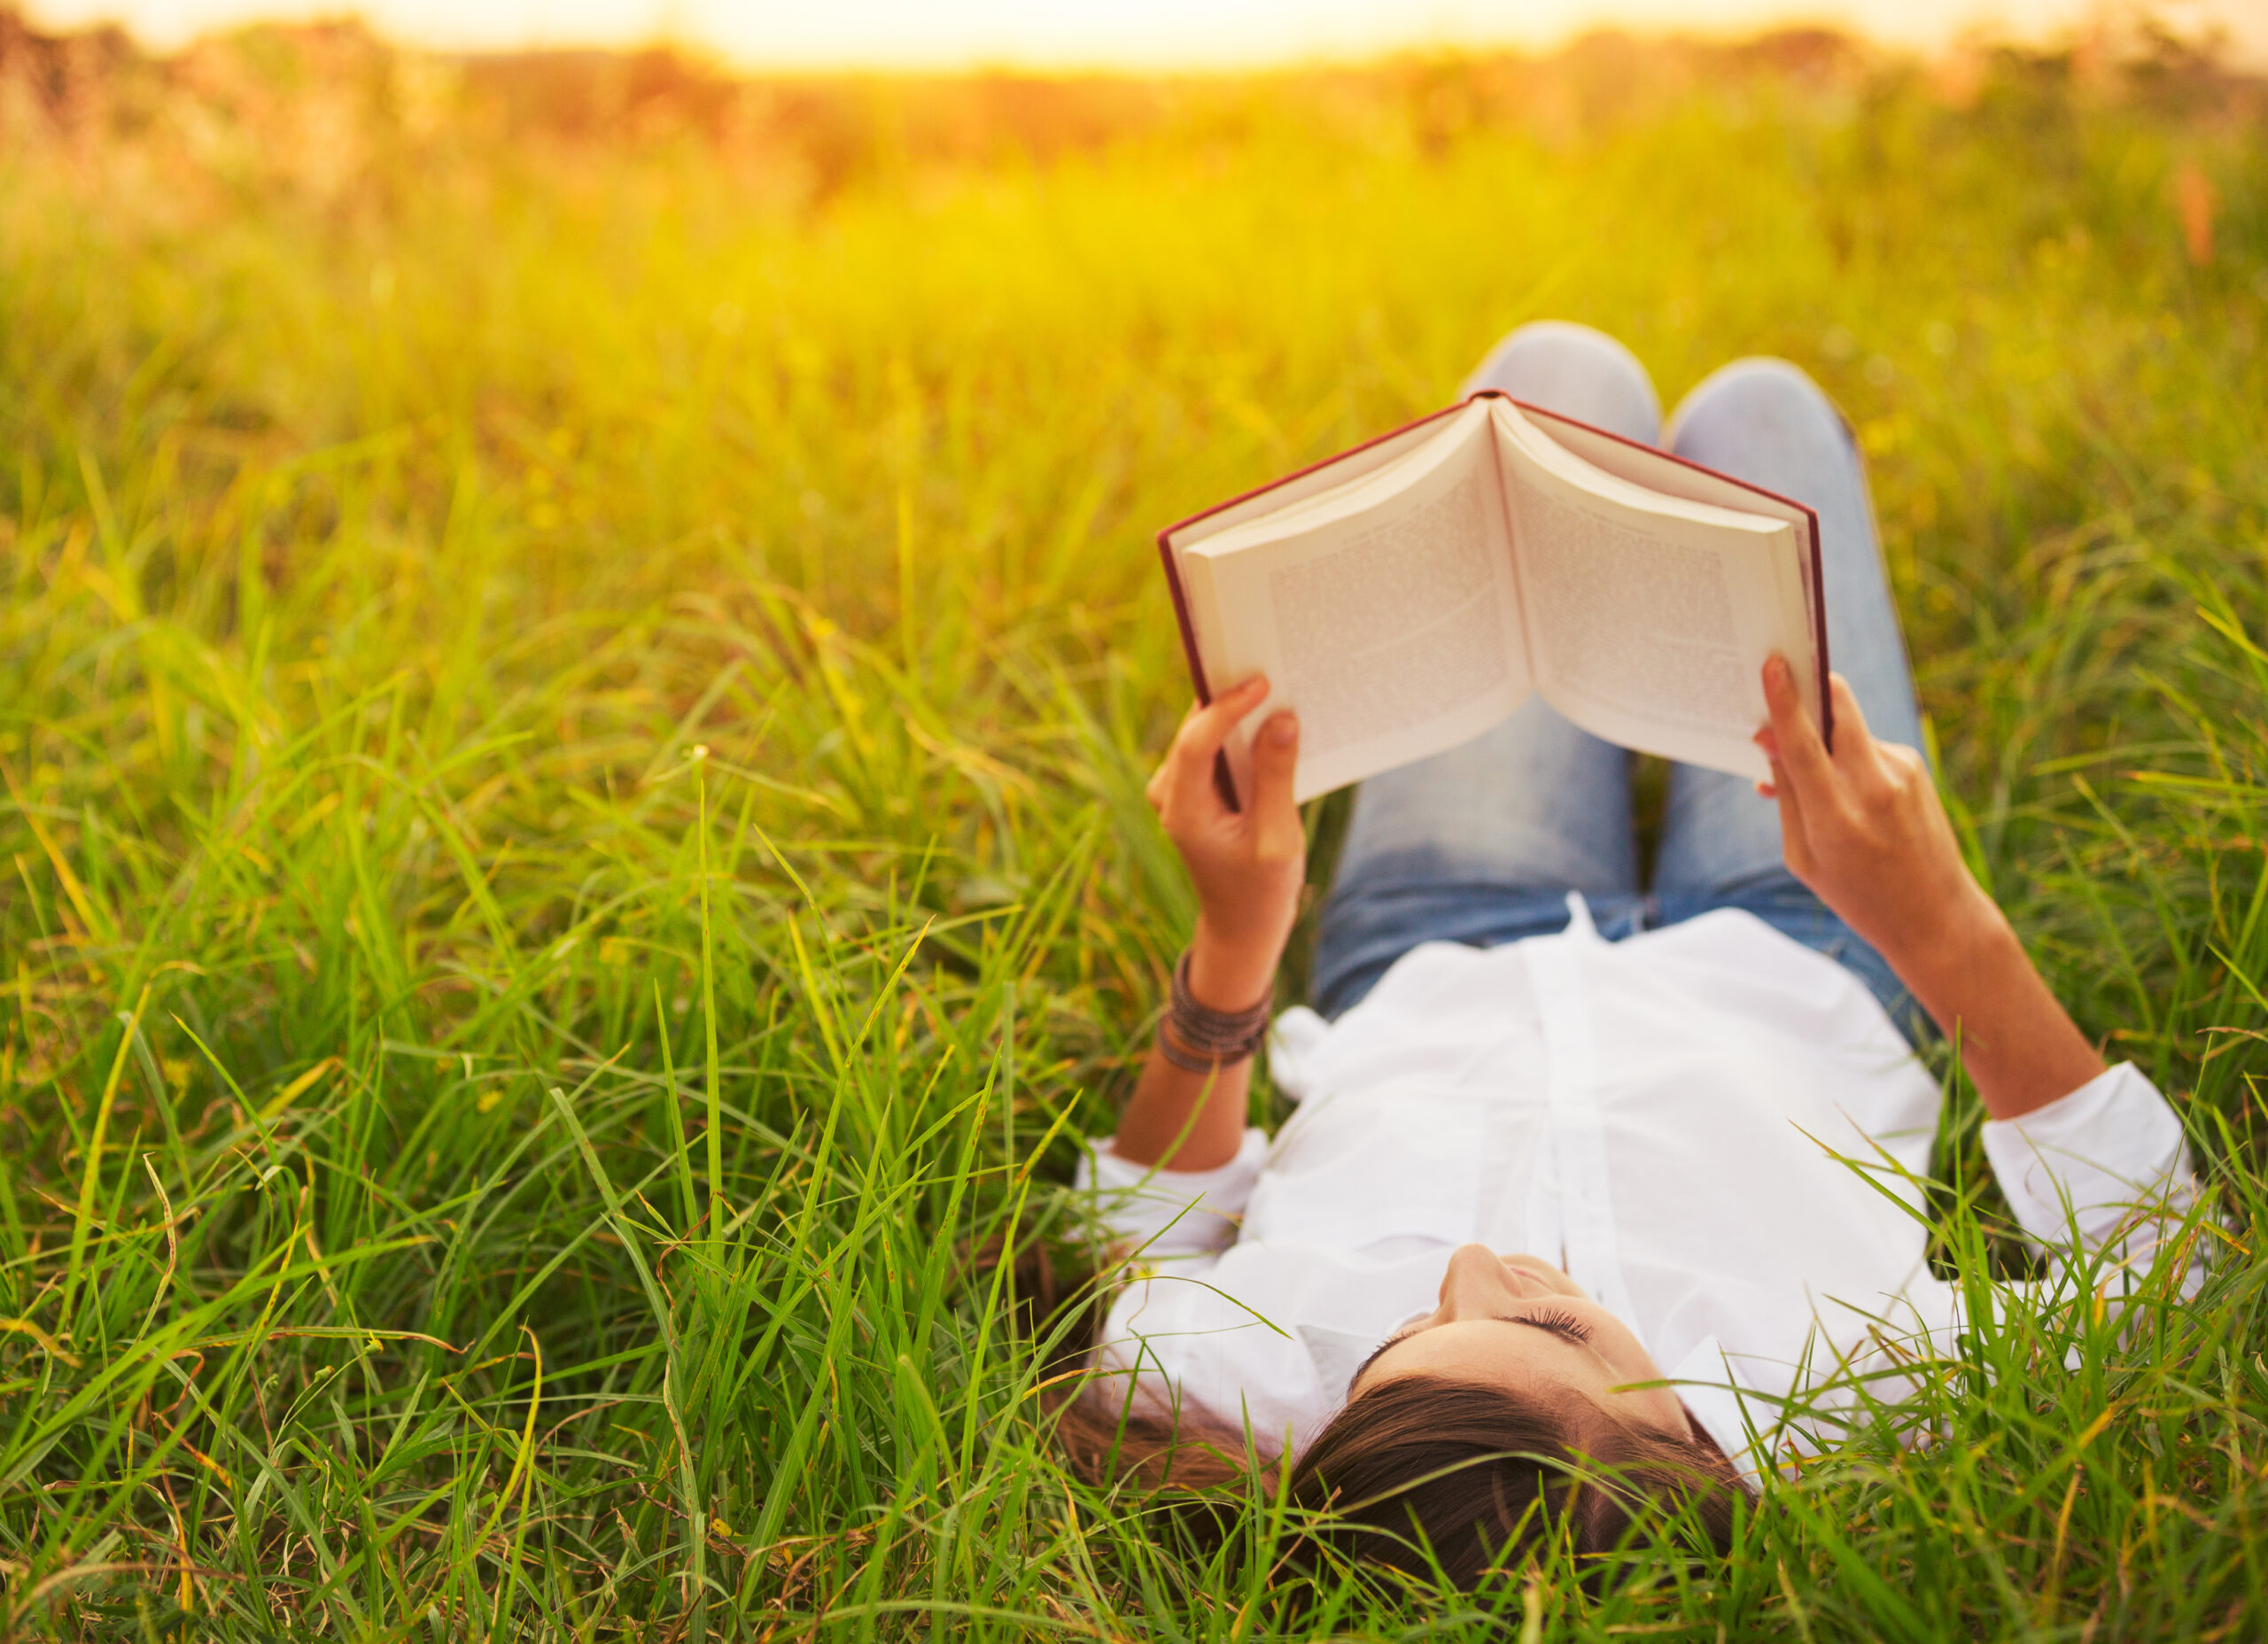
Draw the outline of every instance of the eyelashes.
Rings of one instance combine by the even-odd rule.
[[[1498,1315],[1498,1322],[1511,1322],[1544,1330],[1579,1345],[1588,1345],[1594,1333],[1592,1328],[1570,1312],[1558,1309],[1550,1309],[1532,1314]],[[1349,1390],[1386,1350],[1414,1333],[1406,1322],[1381,1341],[1361,1362],[1348,1379]]]
[[[1578,1344],[1588,1345],[1593,1334],[1592,1329],[1571,1313],[1561,1310],[1552,1310],[1518,1315],[1503,1315],[1504,1322],[1518,1322],[1551,1331]]]
[[[1355,1369],[1348,1383],[1350,1391],[1384,1352],[1403,1338],[1406,1332],[1397,1330],[1379,1343]]]

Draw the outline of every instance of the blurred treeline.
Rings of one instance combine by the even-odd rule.
[[[1518,130],[1550,144],[1576,143],[1699,90],[1736,97],[1765,88],[1864,110],[1921,93],[1949,112],[2006,122],[2011,136],[2116,105],[2225,130],[2256,124],[2268,103],[2268,81],[2230,66],[2217,37],[2189,38],[2151,19],[2101,21],[2054,46],[2024,46],[1976,35],[1928,62],[1821,27],[1790,27],[1731,42],[1594,32],[1550,54],[1414,53],[1372,65],[1244,74],[1129,77],[990,72],[951,75],[744,75],[677,46],[447,56],[395,48],[358,21],[257,26],[200,40],[174,56],[151,56],[116,27],[46,35],[0,6],[0,142],[99,169],[104,184],[154,190],[183,211],[242,203],[245,190],[276,190],[342,212],[384,211],[401,189],[435,182],[431,163],[517,153],[556,159],[586,145],[702,145],[733,161],[744,180],[781,204],[807,209],[867,183],[915,180],[929,169],[1038,163],[1146,137],[1231,144],[1285,120],[1359,146],[1410,146],[1434,159],[1474,132]]]

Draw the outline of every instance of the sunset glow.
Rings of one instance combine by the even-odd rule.
[[[462,50],[634,44],[664,39],[716,52],[742,67],[958,68],[982,66],[1126,68],[1226,67],[1370,56],[1399,49],[1449,46],[1545,48],[1592,27],[1736,33],[1790,22],[1827,22],[1902,47],[1937,49],[1973,27],[2036,42],[2068,35],[2104,10],[2101,0],[1845,0],[1813,6],[1798,0],[843,0],[820,7],[753,0],[366,0],[358,7],[297,0],[43,0],[31,14],[50,27],[115,19],[153,47],[175,47],[199,34],[257,19],[329,16],[353,8],[387,35],[408,43]],[[2186,34],[2219,25],[2240,60],[2268,61],[2268,7],[2241,0],[2184,0],[2151,9]]]

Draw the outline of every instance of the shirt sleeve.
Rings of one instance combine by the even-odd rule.
[[[2021,1224],[2039,1247],[2109,1252],[2134,1277],[2148,1269],[2168,1229],[2187,1216],[2196,1196],[2190,1157],[2181,1121],[2150,1082],[2130,1062],[2119,1064],[2059,1100],[2015,1120],[1987,1121],[1982,1137],[1989,1161]]]
[[[2068,1261],[2075,1252],[2104,1258],[2110,1270],[2092,1281],[2113,1311],[2120,1310],[2194,1206],[2196,1190],[2184,1127],[2162,1094],[2129,1062],[2107,1071],[2061,1099],[2015,1120],[1987,1121],[1982,1130],[1988,1159],[2032,1246]],[[1704,1342],[1670,1374],[1689,1409],[1751,1483],[1799,1458],[1833,1447],[1881,1406],[1899,1404],[1920,1384],[1917,1365],[1962,1357],[1961,1338],[1973,1326],[1972,1291],[1922,1275],[1879,1314],[1876,1329],[1817,1336],[1798,1358],[1808,1383],[1791,1406],[1751,1391],[1773,1392],[1783,1359],[1766,1362],[1721,1352],[1713,1338]],[[2066,1279],[1991,1285],[1981,1295],[1997,1318],[2011,1302],[2023,1311],[2070,1299]],[[2204,1275],[2194,1258],[2178,1281],[2181,1295],[2194,1295]],[[1933,1442],[1938,1430],[1928,1422],[1903,1433],[1907,1444]],[[2081,1349],[2073,1344],[2066,1365],[2077,1369]]]
[[[1130,1408],[1155,1420],[1192,1417],[1240,1449],[1246,1431],[1263,1459],[1301,1448],[1328,1420],[1336,1402],[1326,1393],[1302,1331],[1274,1323],[1252,1291],[1267,1292],[1249,1271],[1238,1272],[1236,1252],[1224,1260],[1208,1257],[1188,1264],[1172,1263],[1127,1285],[1109,1312],[1090,1365],[1108,1400],[1127,1400]]]
[[[1235,1158],[1213,1170],[1187,1172],[1136,1164],[1117,1156],[1111,1137],[1090,1138],[1078,1165],[1074,1184],[1091,1195],[1097,1217],[1114,1238],[1140,1250],[1149,1259],[1188,1257],[1216,1253],[1235,1240],[1237,1226],[1258,1178],[1270,1142],[1264,1131],[1248,1128]]]

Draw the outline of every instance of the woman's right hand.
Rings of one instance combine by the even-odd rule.
[[[1147,787],[1148,799],[1186,865],[1200,900],[1200,914],[1191,957],[1190,989],[1200,1003],[1225,1012],[1245,1009],[1266,995],[1297,915],[1305,877],[1305,832],[1292,790],[1298,748],[1298,721],[1288,710],[1270,717],[1253,741],[1254,791],[1242,811],[1229,809],[1214,783],[1215,761],[1236,723],[1267,698],[1268,682],[1257,675],[1202,706],[1192,707]]]

